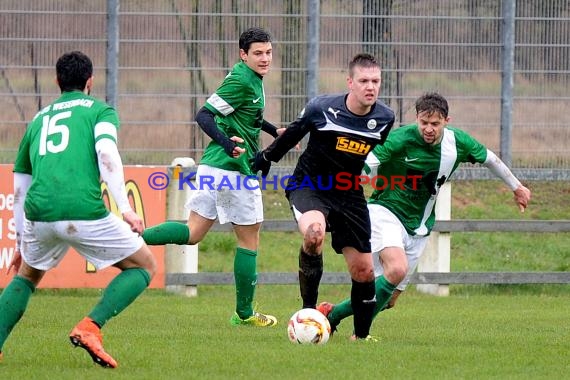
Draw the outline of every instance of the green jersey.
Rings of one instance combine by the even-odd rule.
[[[369,200],[370,203],[379,204],[385,207],[395,214],[410,234],[415,235],[428,235],[431,231],[435,222],[435,207],[436,198],[440,188],[460,164],[464,162],[477,163],[484,163],[487,157],[487,148],[465,132],[449,126],[444,128],[443,135],[441,143],[434,146],[426,144],[421,136],[417,124],[400,127],[392,131],[384,144],[376,147],[367,159],[367,165],[371,167],[379,165],[378,175],[374,191]]]
[[[94,220],[107,216],[108,211],[102,198],[99,170],[95,144],[99,139],[109,138],[116,142],[116,132],[119,127],[119,120],[116,111],[105,103],[85,94],[81,91],[63,92],[60,98],[37,113],[28,126],[20,145],[14,167],[14,172],[32,174],[32,182],[27,194],[24,206],[25,215],[28,220],[49,222],[63,220]]]
[[[206,101],[205,107],[216,115],[216,122],[219,129],[229,138],[236,135],[244,140],[244,144],[237,144],[247,151],[238,158],[232,158],[225,153],[223,147],[214,141],[210,142],[206,149],[200,163],[214,167],[239,172],[246,175],[254,175],[250,169],[249,161],[259,149],[258,144],[263,118],[263,114],[265,103],[265,97],[262,77],[256,73],[244,63],[240,62],[236,64],[213,95]]]

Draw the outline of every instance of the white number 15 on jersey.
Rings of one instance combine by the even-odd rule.
[[[67,125],[63,124],[57,124],[60,120],[69,118],[71,115],[71,111],[66,111],[53,115],[50,119],[50,115],[45,115],[43,118],[43,122],[41,132],[39,150],[39,155],[44,156],[47,152],[54,153],[58,153],[63,151],[66,149],[69,142],[69,129]],[[58,133],[60,136],[60,140],[57,144],[51,139],[48,141],[49,136],[55,137]]]

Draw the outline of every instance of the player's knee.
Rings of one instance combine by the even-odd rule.
[[[205,236],[206,234],[205,232],[203,233],[197,230],[194,233],[194,230],[191,230],[188,242],[189,245],[195,245],[201,242]]]
[[[148,249],[148,253],[143,261],[141,267],[147,271],[148,272],[151,279],[155,276],[158,269],[156,260],[150,249]]]
[[[191,245],[195,245],[201,242],[202,241],[202,237],[198,238],[191,237],[189,240],[188,244]]]
[[[350,267],[350,271],[352,279],[359,282],[370,282],[374,281],[374,272],[373,267],[362,263],[363,264],[354,265]]]
[[[405,279],[407,272],[408,269],[406,265],[395,265],[388,268],[385,268],[384,276],[393,284],[398,284]]]
[[[398,270],[396,273],[396,275],[398,279],[398,283],[404,280],[406,276],[407,272],[407,267],[400,267],[402,268],[398,268]]]
[[[319,223],[312,223],[305,232],[304,237],[304,249],[307,254],[314,255],[320,255],[322,251],[322,247],[324,240],[325,232],[323,226]]]
[[[144,268],[148,271],[151,278],[152,280],[156,274],[157,270],[157,266],[156,261],[153,260],[151,264],[146,268]]]

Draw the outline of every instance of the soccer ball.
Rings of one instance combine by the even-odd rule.
[[[289,340],[294,343],[301,344],[325,344],[329,339],[331,331],[331,327],[329,321],[322,313],[315,309],[310,308],[306,308],[300,310],[293,314],[288,323],[288,328],[287,326]]]

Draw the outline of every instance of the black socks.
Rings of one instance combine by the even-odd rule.
[[[351,298],[351,303],[354,314],[354,333],[357,338],[366,338],[369,334],[370,329],[376,304],[375,285],[374,281],[368,282],[358,282],[352,279]]]
[[[299,254],[299,278],[300,292],[303,302],[303,308],[316,308],[318,296],[318,290],[323,271],[323,262],[322,253],[318,255],[310,255],[304,252],[301,247]]]

